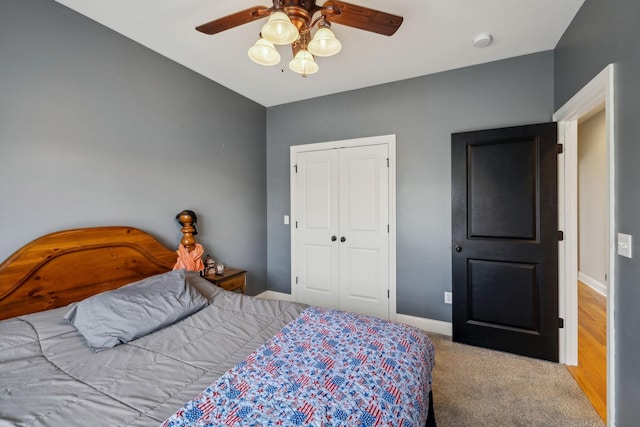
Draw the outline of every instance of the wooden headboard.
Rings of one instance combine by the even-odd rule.
[[[176,252],[163,246],[150,235],[136,228],[113,226],[60,231],[40,237],[21,248],[0,265],[0,320],[16,316],[63,306],[101,292],[114,289],[143,278],[171,270],[176,262],[177,256]]]

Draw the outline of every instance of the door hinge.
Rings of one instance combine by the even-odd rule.
[[[298,226],[298,221],[295,221],[295,227],[297,230]]]
[[[558,239],[559,241],[563,241],[564,239],[564,235],[563,231],[558,231]]]
[[[563,318],[559,318],[559,328],[564,328],[564,320]]]
[[[387,298],[390,298],[390,291],[388,288],[387,293]]]
[[[387,232],[390,233],[390,226],[388,223],[387,228]]]
[[[296,284],[298,284],[298,276],[296,276]]]
[[[295,171],[295,173],[299,173],[298,172],[297,164],[293,164],[295,165],[293,166]]]
[[[387,163],[387,167],[389,168],[390,166],[390,162],[389,158],[386,159]]]
[[[558,154],[562,154],[563,152],[563,144],[557,144],[557,150]]]

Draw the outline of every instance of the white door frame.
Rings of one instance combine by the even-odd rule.
[[[559,262],[559,316],[565,319],[564,328],[560,330],[560,362],[569,365],[578,365],[578,291],[577,287],[578,256],[578,177],[577,147],[578,143],[578,120],[604,102],[605,107],[608,183],[608,250],[607,321],[607,418],[608,426],[615,426],[615,320],[614,312],[615,292],[615,256],[616,252],[615,225],[615,190],[614,87],[614,65],[610,64],[557,111],[552,118],[558,122],[559,142],[564,145],[564,154],[559,156],[559,228],[565,232],[565,240],[560,243]]]
[[[389,149],[389,265],[389,320],[397,321],[396,296],[396,134],[386,135],[317,143],[293,146],[290,147],[290,191],[291,239],[290,243],[291,251],[291,297],[296,302],[296,273],[295,269],[296,263],[294,246],[296,234],[295,223],[296,213],[294,208],[295,182],[293,175],[296,165],[296,154],[302,152],[335,149],[360,146],[387,144]]]

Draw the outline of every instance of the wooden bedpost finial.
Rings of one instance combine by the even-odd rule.
[[[181,231],[183,235],[181,243],[185,248],[189,253],[194,249],[196,244],[195,235],[197,235],[196,225],[197,221],[197,217],[193,211],[189,210],[184,210],[177,215],[176,214],[176,219],[181,226],[182,226]]]

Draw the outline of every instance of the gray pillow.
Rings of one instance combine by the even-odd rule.
[[[172,324],[194,313],[207,305],[209,301],[185,280],[185,270],[175,270],[170,272],[150,277],[115,290],[95,295],[75,304],[64,317],[73,324],[84,337],[92,350],[101,351],[143,336]]]
[[[195,288],[210,302],[212,301],[221,293],[227,292],[200,276],[197,272],[191,271],[186,271],[186,280],[191,286]]]

